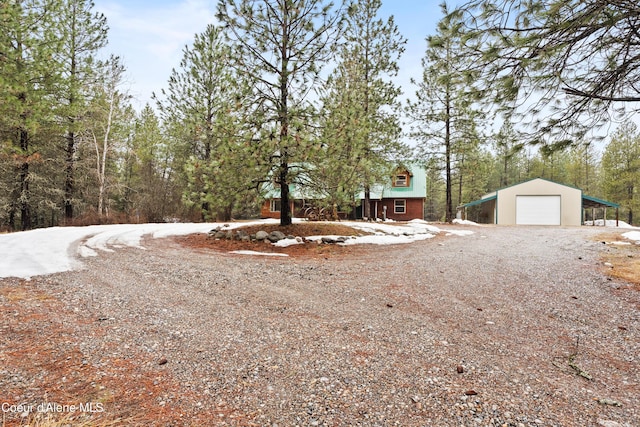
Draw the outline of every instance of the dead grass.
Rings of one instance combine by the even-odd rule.
[[[182,407],[177,398],[160,407],[157,402],[169,395],[190,399],[189,392],[180,389],[180,385],[158,363],[149,363],[149,355],[136,353],[131,357],[121,358],[107,348],[101,348],[97,354],[88,353],[75,343],[84,335],[94,336],[104,334],[104,327],[87,313],[65,310],[59,300],[42,291],[41,278],[30,281],[0,281],[0,316],[3,320],[0,344],[0,359],[4,371],[10,373],[0,378],[0,404],[11,405],[28,404],[34,408],[27,413],[3,412],[0,416],[0,427],[54,427],[71,426],[94,427],[119,426],[182,425],[187,418],[196,425],[205,425],[213,415],[206,410],[196,414],[190,413],[191,408]],[[49,403],[63,405],[74,405],[76,409],[82,403],[86,409],[63,410],[38,409],[38,405]],[[92,404],[90,412],[86,410],[88,402]]]
[[[608,232],[597,235],[595,239],[605,245],[607,245],[607,250],[603,252],[602,259],[604,266],[604,271],[608,276],[629,282],[635,290],[640,290],[640,246],[633,244],[627,239],[621,236],[621,233],[612,232]]]

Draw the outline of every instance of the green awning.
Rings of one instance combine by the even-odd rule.
[[[470,202],[466,204],[464,204],[461,206],[465,208],[469,207],[476,206],[492,200],[495,200],[497,197],[497,195],[493,195],[488,197]]]
[[[582,203],[584,208],[602,208],[606,207],[619,208],[620,206],[619,204],[615,203],[589,196],[583,195],[582,198]]]

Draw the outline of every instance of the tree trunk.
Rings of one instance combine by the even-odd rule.
[[[453,220],[452,197],[451,167],[451,119],[450,114],[451,106],[447,97],[446,112],[445,137],[445,158],[446,180],[446,214],[445,218],[446,222],[450,222]]]
[[[73,206],[72,202],[75,185],[74,173],[75,135],[72,131],[67,134],[66,158],[64,192],[64,210],[65,222],[73,220]]]
[[[280,164],[279,178],[280,184],[281,200],[280,225],[285,226],[290,225],[292,221],[290,205],[289,189],[288,176],[288,165],[285,160]]]
[[[19,175],[20,185],[20,193],[19,198],[20,202],[21,224],[21,228],[23,231],[32,228],[32,223],[30,201],[30,190],[29,185],[30,177],[28,148],[29,150],[29,134],[25,127],[22,127],[19,132],[20,143],[20,147],[23,157]],[[26,95],[21,95],[20,99],[26,101]],[[26,117],[24,114],[22,120],[26,122]]]
[[[371,220],[371,216],[370,195],[370,188],[368,184],[365,184],[364,192],[363,213],[363,218],[369,220]]]

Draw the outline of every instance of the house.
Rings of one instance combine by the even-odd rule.
[[[595,218],[595,209],[603,209],[605,217],[607,208],[616,208],[616,219],[620,205],[584,195],[580,189],[541,178],[535,178],[521,183],[503,188],[484,196],[480,199],[466,204],[459,207],[460,216],[482,223],[505,225],[545,225],[578,226],[583,223],[587,208],[592,210],[591,218]]]
[[[403,221],[415,219],[424,219],[424,210],[427,192],[426,181],[426,171],[425,167],[416,163],[410,163],[397,168],[386,183],[375,185],[370,190],[370,212],[372,219]],[[363,218],[364,192],[361,192],[360,197],[361,203],[356,212],[358,218]]]
[[[370,195],[371,218],[383,220],[388,219],[400,221],[424,218],[424,208],[426,197],[426,169],[420,165],[412,163],[404,166],[399,166],[389,178],[387,182],[371,186]],[[313,206],[313,201],[317,196],[309,194],[309,190],[298,184],[294,183],[290,185],[290,203],[291,211],[294,217],[308,217],[309,206]],[[261,218],[280,218],[280,205],[279,190],[275,188],[270,188],[261,207]],[[364,191],[358,195],[359,203],[354,214],[356,218],[363,218]]]

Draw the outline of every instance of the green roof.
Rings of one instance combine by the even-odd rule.
[[[589,196],[584,195],[582,196],[583,202],[583,206],[586,207],[608,207],[619,208],[620,206],[619,204],[615,203]]]
[[[462,207],[469,207],[479,205],[486,202],[497,199],[497,194],[494,194],[494,195],[480,199],[467,203],[462,205]]]
[[[370,196],[371,200],[387,198],[426,198],[427,194],[426,183],[426,168],[418,163],[409,163],[402,165],[406,167],[411,176],[408,187],[393,187],[390,178],[387,183],[374,185],[371,189]],[[364,199],[364,193],[361,193],[359,198]]]

